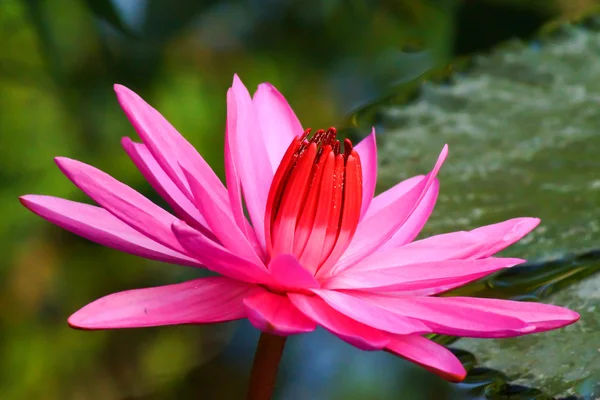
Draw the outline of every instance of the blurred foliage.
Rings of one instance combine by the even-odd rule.
[[[66,316],[93,299],[118,290],[176,282],[195,276],[199,272],[140,259],[97,246],[54,227],[24,210],[16,198],[25,193],[50,194],[75,200],[88,201],[53,166],[52,157],[60,155],[78,159],[102,169],[163,205],[120,148],[119,138],[135,134],[119,108],[111,89],[117,81],[135,90],[165,115],[196,147],[217,171],[222,174],[222,145],[225,120],[225,94],[234,73],[238,73],[251,91],[259,82],[270,81],[284,93],[306,126],[328,126],[343,122],[350,111],[385,94],[393,88],[447,62],[452,56],[486,49],[514,35],[526,36],[549,18],[568,18],[593,5],[596,1],[440,0],[322,1],[265,0],[243,1],[144,0],[4,0],[0,9],[0,170],[1,249],[6,261],[0,265],[0,355],[0,399],[110,399],[145,396],[160,387],[158,398],[186,398],[197,392],[212,399],[210,390],[224,390],[214,382],[228,378],[244,387],[248,365],[220,358],[208,364],[231,340],[233,326],[201,327],[176,327],[129,331],[84,333],[68,329]],[[334,398],[359,398],[368,391],[368,382],[361,393],[341,376],[325,390]],[[191,368],[205,365],[204,386],[197,384],[189,392],[183,378]],[[489,20],[490,10],[506,10],[492,14],[498,23],[481,32],[481,22]]]

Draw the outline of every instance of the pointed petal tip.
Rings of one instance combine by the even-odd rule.
[[[77,173],[77,170],[86,170],[84,171],[97,170],[95,168],[78,160],[73,159],[66,157],[58,156],[54,158],[54,162],[65,176],[74,183],[76,182],[72,178],[73,175]]]
[[[95,330],[108,329],[97,325],[93,321],[94,317],[90,318],[90,316],[85,313],[86,308],[90,305],[86,305],[75,312],[67,319],[67,323],[71,328],[79,330]]]
[[[278,92],[274,85],[268,82],[262,82],[264,83],[260,83],[257,88],[257,91],[262,90],[274,91]]]
[[[114,84],[113,88],[117,97],[119,104],[128,117],[130,119],[130,113],[134,112],[130,109],[135,108],[135,104],[140,102],[143,104],[147,104],[137,93],[130,89],[125,86],[118,84]]]
[[[121,84],[116,83],[113,85],[113,89],[118,97],[121,96],[128,96],[126,95],[138,96],[134,91],[127,87]]]
[[[236,73],[234,73],[232,82],[232,86],[241,84],[242,86],[243,84],[243,83],[240,78],[238,74]]]
[[[36,209],[39,204],[40,200],[47,196],[42,195],[30,194],[26,194],[28,195],[23,195],[19,196],[19,202],[25,207],[31,211],[37,214]]]
[[[58,156],[53,159],[56,165],[64,172],[64,168],[68,168],[70,166],[81,162],[78,161],[67,157],[59,156]]]
[[[553,318],[548,318],[545,320],[533,322],[530,322],[529,329],[528,331],[522,331],[522,334],[533,334],[550,330],[560,329],[573,324],[580,320],[580,314],[572,310],[562,307],[556,306],[557,311]]]
[[[441,375],[443,378],[450,382],[455,383],[459,383],[463,381],[466,377],[467,375],[467,371],[463,367],[461,372],[457,373],[448,373]]]
[[[532,231],[539,225],[541,221],[539,218],[530,217],[516,218],[517,222],[508,232],[506,232],[502,239],[506,242],[515,242],[519,240],[528,234]]]
[[[449,147],[448,144],[445,144],[442,149],[441,151],[440,158],[443,158],[445,161],[445,159],[448,155],[449,151]]]
[[[139,97],[135,92],[123,85],[119,84],[114,84],[113,89],[117,97],[117,99],[122,108],[126,108],[126,103],[139,98]]]
[[[517,225],[518,228],[522,230],[529,229],[527,230],[532,230],[536,227],[541,223],[541,219],[536,217],[523,217],[519,223]]]
[[[410,335],[408,336],[397,336],[391,340],[390,344],[386,348],[388,352],[401,357],[416,364],[448,381],[457,383],[463,381],[467,375],[467,371],[459,360],[449,349],[422,336]]]
[[[245,85],[237,74],[234,74],[234,76],[231,88],[233,91],[234,98],[244,98],[251,99],[250,93]]]
[[[581,317],[579,313],[570,309],[563,307],[558,307],[563,310],[563,315],[560,316],[563,318],[558,318],[556,319],[564,322],[564,324],[560,327],[563,327],[574,323],[578,321],[579,321],[580,317]]]
[[[125,136],[121,138],[121,142],[122,146],[126,147],[129,146],[134,143],[132,139],[130,137],[126,136]]]
[[[506,262],[507,265],[513,266],[527,262],[529,260],[518,258],[502,258],[502,260]],[[491,257],[489,258],[493,258],[495,257]]]
[[[84,325],[78,316],[79,311],[71,315],[67,320],[67,322],[68,326],[74,329],[81,330],[90,330],[90,328],[85,326]]]
[[[60,169],[62,173],[68,177],[69,177],[69,169],[79,163],[77,160],[74,160],[66,157],[58,156],[53,159],[58,168]]]
[[[28,194],[29,195],[22,195],[18,197],[20,203],[24,206],[28,208],[33,196],[35,196],[36,195],[32,195]]]

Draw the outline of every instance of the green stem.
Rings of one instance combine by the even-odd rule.
[[[279,365],[285,344],[287,338],[266,333],[263,332],[260,337],[257,348],[252,368],[247,396],[247,400],[270,400],[272,397]]]

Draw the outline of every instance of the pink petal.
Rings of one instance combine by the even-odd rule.
[[[345,269],[378,250],[383,244],[393,236],[417,207],[435,180],[437,174],[447,155],[448,149],[445,145],[432,171],[414,187],[398,199],[371,216],[364,218],[359,224],[355,236],[344,254],[333,269],[320,268],[317,278],[325,278]]]
[[[380,291],[412,291],[435,288],[440,286],[449,285],[459,281],[464,284],[480,278],[503,268],[507,268],[525,262],[525,260],[514,258],[489,258],[480,260],[455,260],[428,262],[381,268],[374,266],[370,269],[349,268],[333,277],[323,285],[328,289],[367,289]]]
[[[436,178],[419,204],[405,222],[398,230],[377,252],[385,251],[387,249],[401,246],[411,242],[417,237],[427,222],[434,209],[437,199],[439,191],[439,182]]]
[[[449,233],[435,236],[411,243],[404,247],[412,251],[430,251],[435,248],[438,256],[446,259],[453,258],[469,258],[474,259],[487,257],[494,254],[516,242],[534,229],[541,221],[537,218],[516,218],[502,222],[485,226],[469,231],[462,231]]]
[[[525,322],[530,326],[536,327],[533,331],[526,333],[532,333],[545,331],[559,328],[574,323],[580,318],[579,314],[569,309],[557,306],[532,302],[527,302],[495,299],[462,297],[448,297],[448,305],[456,304],[460,306],[467,306],[479,310],[487,312],[500,314],[520,319]]]
[[[134,92],[121,85],[115,85],[114,88],[121,106],[127,117],[150,152],[164,171],[185,195],[192,201],[192,197],[180,166],[184,166],[197,176],[202,178],[202,184],[221,201],[227,204],[229,200],[225,189],[222,183],[206,162],[191,144],[157,111],[148,104]]]
[[[381,250],[364,259],[349,268],[354,272],[395,267],[404,265],[446,260],[473,259],[485,258],[494,253],[516,242],[532,230],[540,221],[536,218],[516,218],[496,224],[481,227],[471,231],[461,231],[438,235],[414,242],[392,249]]]
[[[381,193],[373,198],[366,213],[366,218],[369,218],[395,202],[404,195],[420,183],[426,175],[418,175],[400,182],[391,188]]]
[[[198,208],[206,220],[211,231],[225,248],[231,252],[256,264],[261,264],[262,260],[257,255],[247,238],[236,223],[231,212],[230,208],[212,198],[210,194],[195,177],[184,167],[182,167]]]
[[[496,253],[517,242],[534,229],[540,222],[540,218],[516,218],[499,223],[478,228],[469,232],[480,242],[486,245],[470,255],[473,258],[483,258],[488,257]]]
[[[199,232],[180,221],[173,224],[172,229],[177,239],[188,252],[192,256],[204,265],[208,269],[233,279],[252,283],[267,284],[272,283],[272,279],[264,264],[256,264],[232,253],[220,245],[210,240]]]
[[[272,85],[268,83],[261,83],[253,97],[253,102],[256,113],[256,117],[261,129],[273,174],[278,167],[285,152],[295,137],[303,133],[303,129],[298,119],[282,94]]]
[[[163,262],[194,266],[202,266],[199,262],[185,255],[172,250],[148,238],[118,219],[107,211],[99,207],[49,196],[33,195],[20,196],[21,203],[31,211],[45,219],[71,232],[102,245],[142,257]]]
[[[234,142],[235,136],[232,132],[235,132],[237,124],[237,116],[235,99],[231,88],[227,93],[227,121],[225,135],[225,150],[224,159],[226,179],[228,194],[234,220],[247,238],[253,243],[260,247],[256,240],[256,234],[247,220],[243,209],[240,177],[236,169],[235,161],[236,155],[236,147]],[[262,249],[257,252],[263,253]]]
[[[325,301],[331,307],[350,318],[374,328],[392,333],[399,334],[428,333],[432,331],[424,324],[417,320],[407,318],[362,300],[349,294],[329,290],[319,289],[313,289],[312,291]]]
[[[247,317],[254,326],[261,331],[283,336],[302,333],[310,332],[316,329],[316,323],[309,319],[296,308],[285,295],[281,295],[269,292],[265,290],[248,297],[243,300]]]
[[[398,230],[377,252],[400,246],[410,242],[418,235],[426,223],[430,216],[436,203],[439,191],[439,181],[436,179],[427,192],[420,203],[402,226]],[[390,189],[382,193],[374,198],[366,214],[366,218],[369,218],[399,199],[410,190],[416,186],[423,179],[424,175],[419,175],[403,181],[399,183]]]
[[[430,340],[420,336],[414,335],[408,336],[395,336],[385,348],[395,354],[412,362],[417,364],[431,372],[438,375],[451,382],[461,382],[466,376],[466,371],[463,366],[453,353],[444,347]]]
[[[288,254],[280,254],[273,258],[270,262],[268,267],[273,277],[277,282],[277,286],[283,290],[296,290],[317,288],[321,287],[319,283],[310,272],[303,267],[296,258],[295,256]]]
[[[236,130],[227,133],[231,135],[231,142],[235,147],[233,152],[236,170],[239,175],[243,191],[246,206],[260,245],[265,248],[264,218],[267,199],[269,190],[273,176],[273,171],[271,167],[263,135],[258,124],[253,103],[247,90],[236,74],[231,88],[236,109]]]
[[[379,350],[385,347],[390,341],[388,334],[354,320],[333,309],[321,299],[315,296],[307,296],[295,293],[288,293],[288,296],[294,306],[298,308],[303,314],[343,340],[363,350]]]
[[[118,181],[107,174],[93,167],[75,160],[61,157],[56,157],[55,161],[64,174],[77,186],[100,205],[119,219],[146,236],[178,252],[186,253],[175,238],[171,230],[171,224],[179,220],[128,186]]]
[[[169,205],[174,209],[175,213],[191,225],[198,229],[202,230],[206,233],[210,232],[207,224],[204,218],[192,203],[173,182],[163,170],[150,153],[146,145],[134,142],[127,136],[122,139],[122,145],[129,156],[145,178]]]
[[[252,294],[255,289],[252,285],[235,281],[222,277],[208,277],[171,285],[120,292],[103,297],[87,305],[75,313],[69,318],[68,322],[71,327],[89,330],[146,327],[181,324],[197,324],[223,322],[245,317],[242,301],[245,296]]]
[[[353,295],[365,301],[383,308],[402,316],[417,319],[429,326],[434,333],[470,337],[503,337],[511,334],[531,332],[533,328],[523,321],[514,317],[476,308],[465,304],[459,304],[455,301],[446,301],[451,298],[444,297],[388,296],[363,292],[353,291]]]
[[[376,137],[375,128],[373,128],[372,133],[360,142],[354,147],[359,155],[361,161],[363,190],[362,194],[361,215],[361,219],[364,217],[369,207],[374,195],[375,191],[377,175],[377,158]]]

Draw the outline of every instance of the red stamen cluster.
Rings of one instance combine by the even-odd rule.
[[[306,268],[314,272],[327,263],[335,263],[343,253],[353,236],[359,219],[362,200],[362,176],[360,160],[350,141],[344,139],[344,153],[340,152],[341,148],[340,143],[336,138],[336,128],[330,128],[326,131],[318,130],[311,137],[309,129],[293,140],[285,154],[275,174],[268,197],[265,222],[266,242],[271,255],[286,253],[295,255]]]

